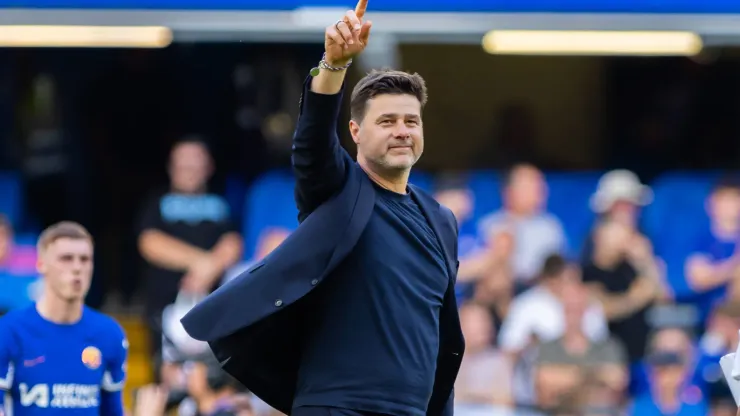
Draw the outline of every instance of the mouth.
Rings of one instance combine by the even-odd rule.
[[[409,150],[413,147],[409,145],[403,145],[401,146],[391,146],[390,145],[389,150],[398,150],[409,149]]]

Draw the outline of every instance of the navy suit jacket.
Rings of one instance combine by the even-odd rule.
[[[370,179],[340,145],[336,131],[342,95],[322,95],[309,92],[310,78],[306,81],[301,102],[301,112],[294,137],[292,161],[296,179],[295,195],[298,208],[300,225],[278,248],[244,273],[220,288],[189,312],[182,320],[185,329],[193,338],[207,342],[226,371],[268,404],[286,414],[290,414],[294,398],[302,348],[302,334],[312,329],[311,303],[321,298],[321,282],[333,273],[340,262],[353,250],[373,211],[376,194]],[[442,244],[451,278],[440,314],[440,345],[433,392],[428,407],[428,416],[452,415],[453,389],[464,351],[464,342],[458,317],[454,286],[457,269],[457,224],[451,212],[418,188],[410,185],[410,192],[419,205]]]

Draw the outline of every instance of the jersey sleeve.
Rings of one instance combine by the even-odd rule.
[[[106,367],[102,382],[101,389],[105,391],[112,392],[121,391],[124,385],[126,376],[126,369],[128,350],[128,341],[122,328],[118,325],[114,323],[113,328],[112,346],[105,362]]]
[[[122,390],[125,384],[128,349],[128,341],[123,330],[118,324],[113,322],[111,331],[112,333],[110,349],[105,359],[105,370],[101,384],[101,401],[100,416],[124,416],[122,394]]]

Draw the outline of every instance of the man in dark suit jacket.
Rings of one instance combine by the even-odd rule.
[[[211,295],[182,319],[186,330],[196,339],[208,341],[224,369],[272,407],[291,415],[391,415],[416,416],[452,414],[452,391],[464,350],[454,291],[457,268],[457,224],[451,212],[421,190],[407,183],[410,170],[423,151],[422,108],[426,100],[426,87],[421,76],[397,71],[372,71],[352,90],[350,131],[358,149],[356,164],[340,146],[336,130],[346,69],[367,44],[371,22],[362,22],[363,4],[326,30],[325,53],[316,76],[307,80],[301,102],[301,113],[294,138],[292,159],[297,182],[295,191],[301,225],[286,241],[262,261]]]

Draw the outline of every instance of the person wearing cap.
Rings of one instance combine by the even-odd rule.
[[[616,220],[636,229],[641,208],[650,204],[653,199],[653,191],[649,186],[642,184],[636,174],[628,170],[611,170],[603,175],[598,182],[597,189],[590,199],[590,207],[592,211],[601,217]]]
[[[644,357],[646,343],[650,329],[647,318],[647,314],[653,305],[665,296],[665,289],[662,283],[662,273],[649,241],[624,223],[614,219],[600,220],[593,233],[593,248],[591,254],[583,263],[582,278],[593,294],[600,301],[609,324],[609,331],[624,344],[631,363],[635,363]]]
[[[695,368],[688,355],[679,349],[671,348],[660,341],[660,332],[653,338],[651,351],[645,361],[647,365],[646,373],[650,387],[636,396],[630,410],[630,415],[637,416],[662,416],[667,414],[679,416],[706,416],[709,411],[705,397],[700,388],[690,382]],[[677,331],[674,329],[667,329],[666,331]]]
[[[740,299],[740,255],[738,241],[740,234],[740,182],[733,178],[725,178],[718,182],[708,196],[705,205],[709,220],[709,226],[699,235],[693,236],[693,246],[685,264],[685,273],[687,282],[693,293],[693,304],[698,308],[701,322],[707,318],[714,306],[728,299],[736,300]]]

